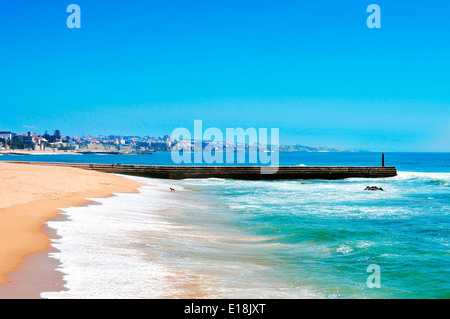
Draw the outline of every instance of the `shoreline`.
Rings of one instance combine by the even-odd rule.
[[[138,188],[143,184],[112,174],[62,167],[38,167],[19,164],[0,163],[0,182],[7,187],[0,188],[0,299],[41,299],[40,293],[52,287],[64,288],[63,274],[56,270],[60,262],[48,256],[48,252],[54,252],[55,248],[51,246],[51,240],[57,236],[46,224],[51,220],[59,220],[64,217],[61,213],[64,208],[86,205],[94,201],[88,198],[105,198],[110,197],[117,193],[139,193]]]
[[[0,299],[46,299],[41,297],[41,293],[49,291],[62,291],[66,290],[65,285],[64,274],[57,269],[61,266],[59,261],[50,256],[51,253],[60,252],[50,244],[44,250],[33,253],[25,257],[20,265],[14,270],[8,273],[7,277],[11,280],[0,285]],[[59,239],[56,231],[44,224],[42,231],[52,239]],[[65,216],[58,216],[50,221],[61,221],[65,220]]]

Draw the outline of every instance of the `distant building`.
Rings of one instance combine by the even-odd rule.
[[[11,141],[12,137],[12,132],[6,131],[0,131],[0,138],[2,138],[6,140],[10,139]]]
[[[25,145],[30,145],[35,144],[35,140],[34,136],[31,135],[31,132],[27,132],[29,133],[25,136],[22,136],[22,140]]]
[[[35,139],[34,150],[37,151],[44,151],[45,149],[45,145],[48,141],[45,138],[41,137],[36,137]]]
[[[69,144],[71,148],[75,150],[79,150],[79,145],[74,142],[75,141],[70,141]]]
[[[119,149],[120,152],[129,153],[131,153],[133,150],[131,145],[121,145]]]

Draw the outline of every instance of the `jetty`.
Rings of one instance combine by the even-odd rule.
[[[397,171],[395,167],[376,166],[279,166],[275,174],[261,174],[262,166],[216,166],[150,165],[112,164],[94,164],[72,163],[42,162],[8,161],[9,163],[33,165],[58,166],[79,168],[81,169],[92,170],[109,173],[165,179],[213,178],[220,178],[246,180],[293,180],[297,179],[304,180],[318,179],[335,180],[349,178],[382,178],[393,177],[397,175]]]

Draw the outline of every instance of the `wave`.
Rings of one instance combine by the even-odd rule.
[[[292,287],[268,274],[275,263],[266,252],[278,248],[277,244],[262,236],[253,236],[230,225],[227,214],[203,198],[201,192],[192,192],[179,182],[135,177],[127,177],[151,185],[140,188],[139,194],[120,194],[106,199],[92,199],[101,204],[65,209],[64,214],[68,217],[68,221],[52,221],[47,224],[55,230],[60,238],[52,240],[52,245],[60,251],[50,255],[62,264],[58,270],[64,273],[67,291],[41,293],[42,298],[186,298],[259,298],[263,296],[270,298],[294,298],[319,297],[304,287]],[[168,189],[169,185],[176,188],[177,192],[171,193]]]
[[[450,186],[450,173],[446,173],[416,172],[398,172],[398,176],[394,178],[398,180],[420,181],[424,182],[430,185],[443,186]]]
[[[296,298],[328,296],[372,296],[373,292],[357,288],[360,277],[354,275],[373,261],[382,262],[388,260],[392,264],[414,263],[425,269],[437,269],[435,264],[421,258],[423,254],[434,254],[439,264],[444,260],[448,247],[448,186],[450,173],[401,172],[394,178],[330,180],[246,181],[214,178],[208,179],[193,179],[178,181],[127,177],[151,185],[141,188],[139,194],[119,194],[114,197],[98,200],[101,205],[67,209],[69,222],[49,222],[62,238],[52,243],[61,251],[52,255],[61,262],[61,271],[66,274],[68,292],[42,294],[48,298],[96,298],[100,297],[123,298],[182,298],[186,297],[233,298]],[[363,189],[368,185],[381,186],[385,191],[370,192]],[[401,296],[403,282],[393,282],[393,288]],[[420,286],[413,286],[417,296],[428,295]],[[336,277],[332,272],[337,267],[349,270]],[[440,280],[441,274],[428,272],[433,280]],[[178,192],[170,193],[168,187],[175,187]],[[194,289],[198,295],[190,295]]]
[[[442,186],[449,186],[450,184],[450,180],[442,179],[433,179],[431,182],[434,184]]]

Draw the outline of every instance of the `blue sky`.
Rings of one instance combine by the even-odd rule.
[[[0,130],[27,131],[26,126],[35,126],[38,133],[59,129],[66,135],[164,135],[181,126],[192,129],[194,119],[203,120],[203,127],[279,128],[281,143],[356,148],[377,151],[450,151],[450,1],[347,0],[343,1],[277,1],[257,0],[190,1],[154,0],[130,1],[70,0],[46,1],[16,0],[0,4]],[[75,3],[81,7],[81,29],[70,29],[66,27],[67,5]],[[366,7],[373,2],[381,7],[381,29],[368,29]]]

